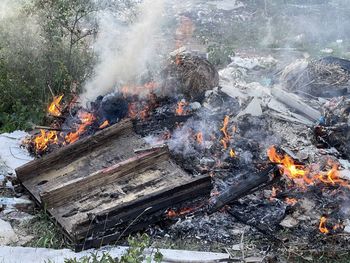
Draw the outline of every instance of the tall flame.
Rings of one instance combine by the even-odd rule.
[[[88,126],[92,124],[95,120],[96,119],[94,115],[88,112],[80,112],[78,115],[80,119],[81,123],[75,132],[68,133],[65,138],[66,142],[70,144],[75,142],[79,139],[82,134],[84,134]]]
[[[51,104],[49,105],[48,110],[49,114],[56,117],[61,116],[61,106],[60,104],[62,99],[64,95],[59,95],[61,96],[55,96]]]
[[[225,116],[223,123],[223,127],[220,130],[223,134],[224,137],[222,138],[220,142],[221,142],[225,150],[226,148],[227,150],[230,141],[230,137],[231,138],[228,132],[229,116]]]
[[[319,231],[324,234],[328,234],[329,232],[329,231],[326,226],[327,218],[324,216],[322,216],[319,223]]]

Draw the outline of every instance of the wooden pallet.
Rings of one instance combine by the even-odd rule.
[[[78,250],[96,247],[113,242],[131,231],[139,230],[162,219],[162,216],[167,208],[176,204],[201,196],[209,196],[211,188],[211,181],[209,177],[205,176],[196,177],[187,173],[171,160],[166,147],[157,148],[136,154],[134,150],[149,147],[145,141],[134,133],[131,121],[125,120],[115,125],[60,149],[55,152],[20,167],[16,171],[19,180],[39,204],[44,207],[56,220],[70,240],[75,243]]]

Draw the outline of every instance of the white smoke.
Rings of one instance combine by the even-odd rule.
[[[104,95],[110,92],[115,91],[117,83],[134,84],[146,70],[148,65],[151,65],[156,55],[156,44],[157,35],[160,30],[161,22],[163,18],[164,0],[145,0],[139,7],[138,18],[132,25],[126,28],[117,23],[114,17],[104,14],[100,21],[100,30],[97,41],[94,47],[99,56],[100,61],[95,68],[93,77],[86,83],[84,91],[81,97],[83,105],[88,101],[93,100],[99,95]]]

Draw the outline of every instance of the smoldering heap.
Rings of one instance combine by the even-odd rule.
[[[287,67],[282,75],[283,81],[275,79],[278,84],[272,87],[255,82],[248,82],[252,75],[263,78],[268,70],[271,74],[279,71],[274,60],[270,58],[237,58],[226,68],[218,74],[214,67],[205,59],[187,53],[173,55],[163,73],[163,82],[157,83],[151,80],[145,84],[120,88],[118,93],[98,97],[87,110],[77,104],[67,103],[65,107],[56,102],[54,106],[61,113],[56,117],[52,128],[62,130],[51,138],[48,134],[53,131],[44,131],[30,139],[29,149],[39,157],[67,144],[67,136],[77,134],[82,138],[128,117],[133,119],[135,131],[153,145],[167,144],[177,163],[192,174],[211,174],[214,188],[211,200],[199,200],[199,205],[193,202],[170,208],[164,213],[172,224],[160,224],[146,229],[153,237],[194,238],[207,242],[219,241],[230,245],[240,241],[242,224],[250,226],[249,236],[266,238],[267,243],[274,242],[277,247],[286,240],[291,241],[284,244],[285,249],[292,249],[296,241],[302,249],[320,249],[334,239],[343,247],[347,245],[347,235],[335,235],[346,232],[349,227],[347,204],[349,200],[349,185],[347,178],[350,169],[349,158],[349,101],[347,97],[335,98],[332,87],[328,95],[331,99],[318,100],[315,86],[307,90],[296,85],[288,86],[291,79],[302,79],[290,70],[293,66]],[[280,174],[270,179],[271,171],[263,175],[266,179],[262,184],[252,188],[238,197],[230,192],[220,210],[211,214],[206,210],[207,205],[219,200],[228,189],[237,189],[238,185],[259,177],[264,169],[273,162]],[[48,147],[38,150],[36,140],[47,135]],[[318,79],[322,77],[317,75],[314,66],[310,64],[302,70],[310,70]],[[87,121],[84,115],[88,113],[95,117]],[[294,99],[293,103],[284,103],[286,97]],[[303,92],[303,96],[297,96],[289,91]],[[245,61],[249,61],[255,67],[245,67]],[[141,90],[147,90],[147,96],[139,96]],[[323,78],[324,84],[327,80],[336,85],[330,78]],[[297,104],[305,107],[292,107]],[[313,92],[310,97],[307,92]],[[277,97],[282,93],[284,97]]]

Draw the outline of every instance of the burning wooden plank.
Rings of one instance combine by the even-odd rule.
[[[201,196],[209,196],[211,188],[211,180],[209,176],[194,176],[187,173],[171,160],[166,147],[151,148],[144,140],[134,133],[131,120],[125,120],[98,132],[92,136],[81,139],[39,159],[33,161],[17,169],[18,178],[39,204],[47,208],[47,212],[51,214],[62,228],[67,237],[75,243],[77,249],[85,249],[102,245],[117,240],[124,235],[148,226],[163,219],[166,209],[181,202]],[[149,149],[141,152],[135,153],[135,149]]]
[[[129,133],[132,131],[132,124],[130,120],[123,120],[115,126],[107,128],[103,130],[98,132],[92,137],[84,138],[74,143],[61,148],[54,152],[39,159],[30,162],[23,166],[19,167],[16,171],[17,176],[19,180],[23,182],[44,173],[49,170],[60,169],[71,163],[81,157],[89,154],[97,148],[104,144],[109,142],[116,138]]]

